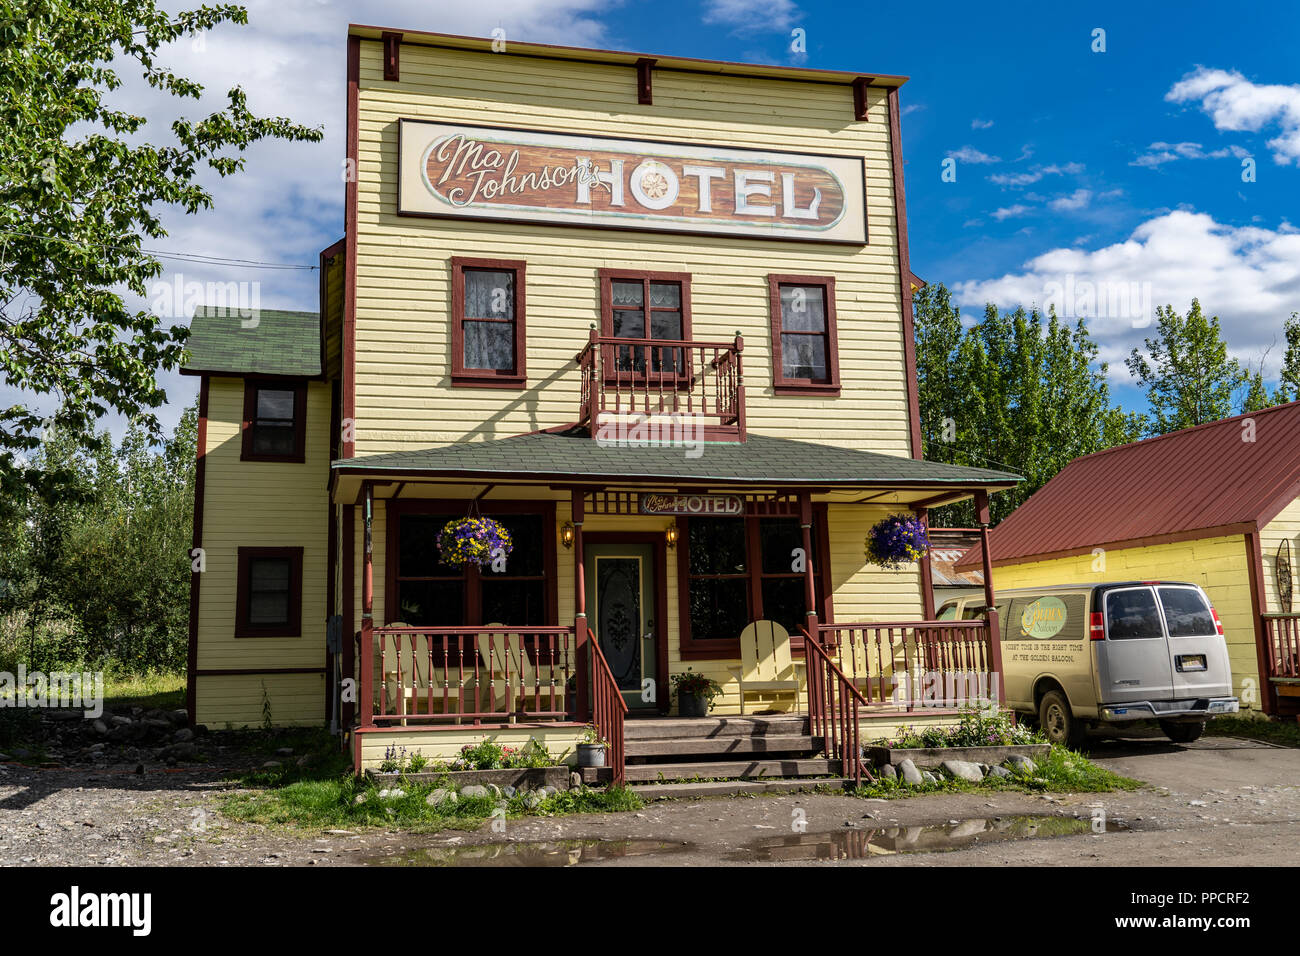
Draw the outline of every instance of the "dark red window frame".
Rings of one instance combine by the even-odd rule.
[[[516,389],[525,387],[527,382],[526,359],[526,262],[522,260],[488,259],[462,257],[451,257],[452,296],[452,348],[451,378],[453,386],[488,387]],[[507,370],[468,368],[464,365],[465,277],[465,270],[508,271],[514,273],[514,368]],[[469,321],[507,321],[469,317]]]
[[[241,461],[251,461],[303,463],[305,459],[305,447],[307,416],[307,382],[299,379],[282,379],[250,378],[245,380],[241,448]],[[273,454],[259,453],[254,450],[254,434],[256,426],[257,392],[262,389],[294,392],[294,450],[288,454]]]
[[[239,547],[237,554],[237,591],[235,633],[235,638],[301,637],[303,562],[304,549],[300,547]],[[250,574],[253,560],[266,558],[285,559],[289,560],[289,621],[282,625],[253,625],[249,621],[251,591]]]
[[[740,659],[739,633],[750,621],[738,624],[734,639],[696,639],[692,637],[689,596],[691,575],[689,561],[689,518],[677,517],[678,543],[677,549],[680,658],[684,660]],[[821,624],[834,621],[831,583],[827,509],[826,503],[813,503],[814,550],[813,567],[818,603],[816,608]],[[751,616],[759,620],[762,613],[762,580],[766,577],[780,577],[785,575],[763,574],[760,553],[758,523],[766,518],[795,518],[790,515],[747,515],[742,518],[729,519],[746,522],[747,555],[745,576],[749,579],[748,597]],[[804,644],[802,634],[791,633],[791,649],[801,655]]]
[[[420,578],[402,575],[400,567],[401,543],[401,516],[413,514],[438,514],[465,515],[468,502],[462,499],[411,499],[387,502],[385,519],[387,530],[385,552],[385,623],[399,620],[395,615],[400,610],[392,604],[397,600],[399,580],[420,580]],[[554,626],[558,620],[557,539],[554,501],[516,501],[482,501],[479,506],[480,512],[488,517],[494,514],[534,514],[542,516],[543,537],[543,570],[546,621],[529,623],[534,626]],[[471,566],[465,569],[461,577],[464,594],[465,627],[483,626],[489,623],[482,620],[481,578],[485,575],[475,567]]]
[[[613,305],[612,286],[615,281],[626,282],[640,282],[643,286],[643,305],[645,312],[645,338],[650,338],[651,311],[649,287],[651,283],[677,283],[681,291],[681,341],[690,341],[692,337],[690,296],[692,274],[686,273],[608,268],[600,268],[598,272],[600,284],[601,332],[602,337],[613,337]],[[669,381],[676,378],[682,386],[687,385],[691,377],[689,367],[685,367],[677,373],[650,373],[650,379]],[[619,376],[607,362],[605,378],[610,382],[616,381]],[[632,373],[634,381],[645,381],[646,373]],[[690,357],[683,357],[683,366],[690,366]],[[628,381],[629,372],[622,372],[623,381]],[[673,311],[666,308],[657,311]]]
[[[834,276],[810,275],[769,274],[768,278],[771,327],[773,386],[776,394],[822,394],[839,395],[840,381],[835,299],[835,280]],[[826,313],[826,344],[827,380],[786,377],[783,370],[781,286],[820,286],[824,290]]]

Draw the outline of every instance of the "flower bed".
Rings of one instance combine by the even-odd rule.
[[[915,728],[899,726],[896,737],[879,739],[865,748],[865,755],[879,767],[889,763],[897,767],[904,759],[910,759],[918,766],[937,766],[946,760],[960,760],[995,765],[1014,755],[1021,755],[1032,759],[1044,757],[1050,752],[1050,745],[1040,733],[1015,723],[1008,712],[991,712],[974,707],[963,708],[958,726]]]
[[[556,790],[564,790],[570,788],[571,772],[569,767],[563,765],[550,767],[450,771],[442,770],[407,772],[367,770],[367,775],[383,786],[390,786],[396,781],[413,784],[427,784],[440,783],[458,790],[468,786],[495,786],[500,788],[513,787],[516,791],[535,790],[550,787]]]
[[[1050,743],[975,747],[905,748],[872,745],[865,748],[867,760],[876,766],[891,765],[898,768],[904,760],[910,760],[918,767],[940,767],[944,761],[960,760],[978,764],[1000,765],[1013,756],[1022,756],[1036,761],[1045,759],[1051,750]]]

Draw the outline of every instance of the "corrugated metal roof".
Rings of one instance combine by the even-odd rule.
[[[995,564],[1022,562],[1039,556],[1247,522],[1266,523],[1300,493],[1300,401],[1117,447],[1074,460],[991,532],[990,547]],[[957,563],[958,571],[979,564],[982,550],[976,545]]]

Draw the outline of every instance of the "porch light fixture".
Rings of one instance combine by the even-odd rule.
[[[575,537],[575,526],[570,522],[565,522],[561,529],[561,542],[566,549],[571,549],[574,543]]]
[[[670,550],[675,548],[678,538],[678,529],[675,522],[667,526],[665,534],[667,546]]]

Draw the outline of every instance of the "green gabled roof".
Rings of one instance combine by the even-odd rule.
[[[187,345],[189,358],[182,371],[189,374],[210,373],[315,377],[321,375],[321,333],[319,313],[313,312],[260,309],[248,314],[235,309],[200,307],[195,312]]]
[[[898,485],[903,486],[1012,486],[1023,479],[1014,474],[945,464],[750,433],[746,442],[702,444],[698,456],[689,458],[683,445],[606,445],[575,429],[565,432],[539,432],[497,440],[465,442],[430,449],[336,460],[331,464],[337,476],[366,474],[523,477],[557,481],[624,478],[834,486]]]

